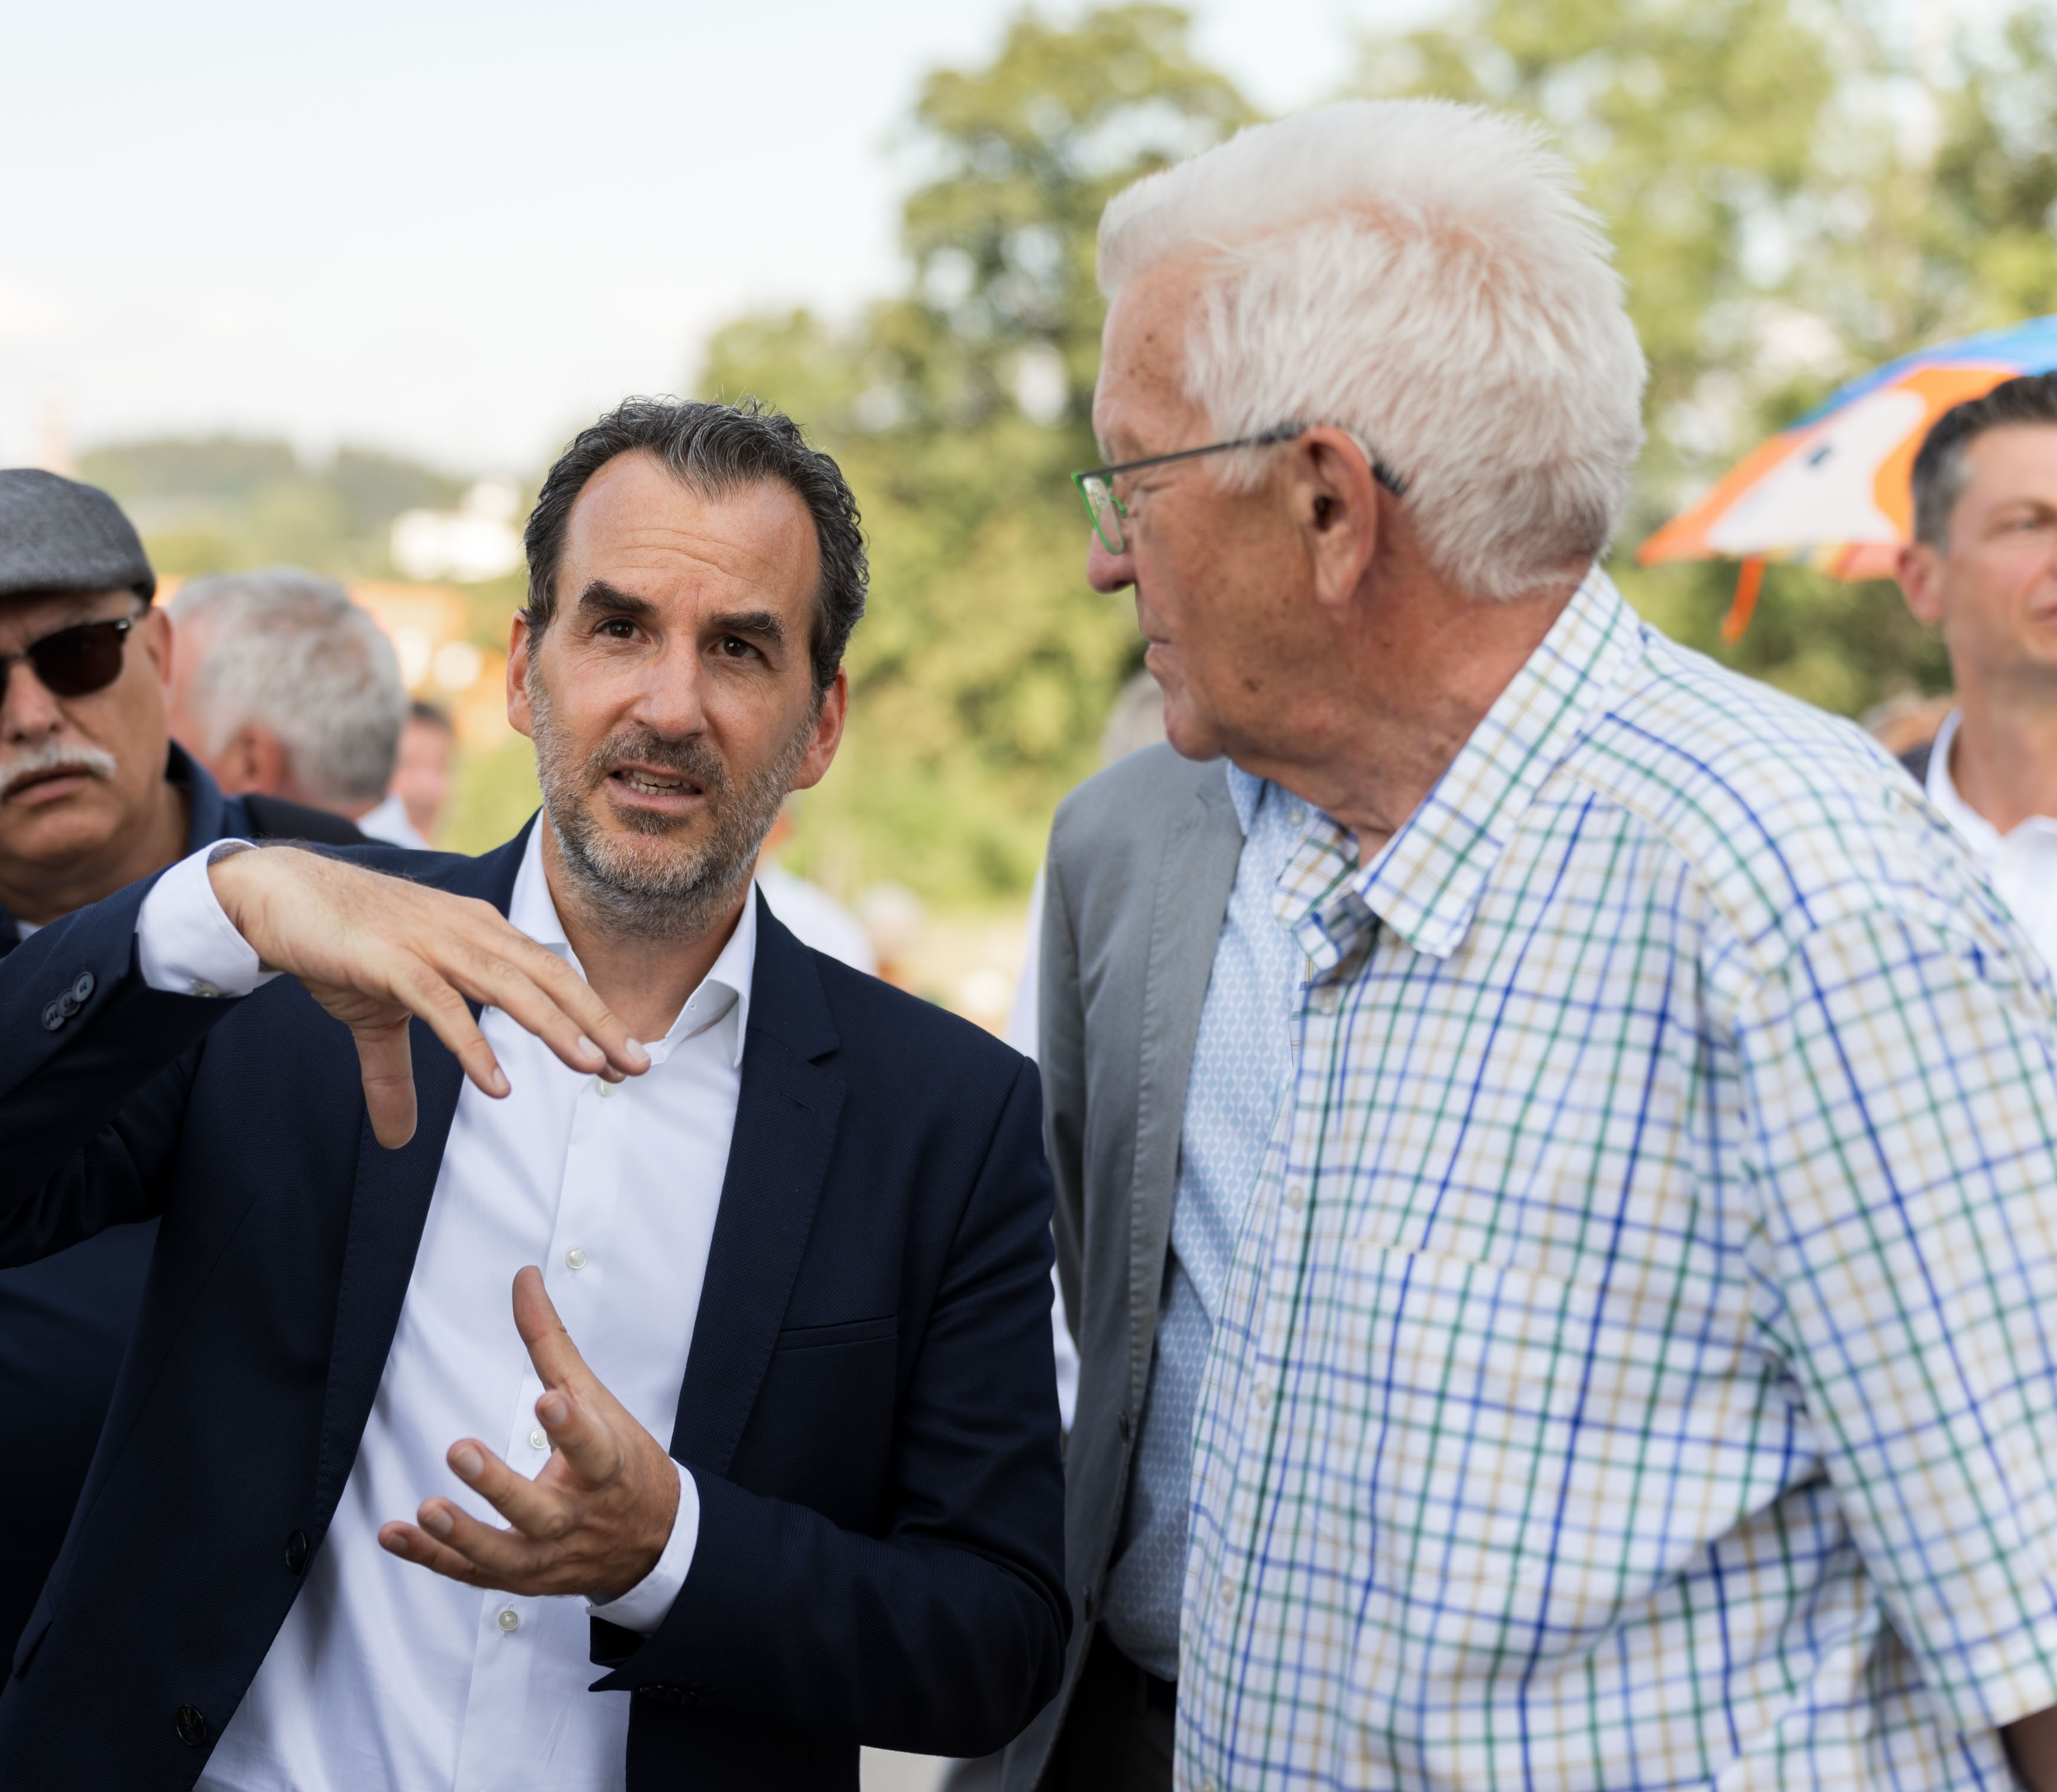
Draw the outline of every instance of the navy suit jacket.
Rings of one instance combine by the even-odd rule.
[[[856,1787],[858,1743],[969,1756],[1000,1747],[1055,1691],[1070,1617],[1061,1580],[1061,1481],[1049,1332],[1049,1197],[1033,1065],[965,1023],[803,947],[763,906],[734,1139],[670,1450],[696,1477],[702,1520],[690,1574],[664,1623],[648,1638],[596,1623],[596,1687],[632,1691],[628,1787]],[[11,1789],[189,1786],[263,1660],[336,1507],[388,1354],[461,1086],[457,1063],[418,1021],[412,1033],[420,1123],[409,1145],[388,1152],[370,1134],[350,1037],[286,977],[237,1002],[152,992],[137,970],[133,932],[147,882],[49,926],[0,963],[0,1263],[34,1259],[109,1225],[162,1215],[141,1311],[78,1510],[0,1694],[0,1782]],[[351,857],[507,907],[524,841],[476,860],[359,848]],[[33,1445],[17,1439],[17,1472],[33,1472]]]
[[[154,1222],[115,1226],[55,1256],[0,1271],[0,1437],[37,1440],[37,1473],[0,1477],[0,1657],[11,1655],[61,1544],[91,1461],[140,1302],[157,1230]],[[280,835],[362,844],[363,836],[343,819],[271,799],[226,798],[208,772],[175,744],[169,750],[167,775],[188,799],[189,853],[224,839]],[[0,908],[0,958],[15,949],[18,934],[11,916]]]

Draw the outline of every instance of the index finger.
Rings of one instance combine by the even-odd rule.
[[[571,965],[489,910],[481,919],[481,934],[466,942],[470,950],[456,956],[448,973],[468,997],[496,1007],[541,1040],[575,1069],[586,1070],[590,1065],[576,1061],[578,1041],[596,1045],[617,1073],[640,1074],[650,1066],[649,1055],[589,984]]]

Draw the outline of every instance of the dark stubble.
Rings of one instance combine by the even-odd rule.
[[[526,684],[544,807],[578,898],[599,924],[619,934],[648,939],[678,939],[703,935],[735,902],[753,872],[759,852],[813,736],[819,704],[772,760],[737,783],[712,747],[698,735],[672,741],[641,725],[624,728],[582,757],[558,726],[543,681],[532,662]],[[609,774],[628,763],[641,763],[689,779],[700,787],[704,801],[693,815],[673,818],[631,811],[616,813],[616,822],[644,839],[627,842],[605,826],[598,814]]]

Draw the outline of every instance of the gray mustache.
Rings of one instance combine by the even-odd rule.
[[[53,772],[81,771],[101,781],[109,781],[117,775],[117,763],[112,754],[101,748],[81,743],[46,741],[38,746],[0,757],[0,799],[10,795],[25,780]]]

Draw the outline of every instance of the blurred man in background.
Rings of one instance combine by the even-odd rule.
[[[411,703],[400,737],[395,765],[386,800],[359,822],[361,829],[376,838],[393,839],[378,829],[396,803],[407,826],[419,839],[433,846],[438,840],[444,816],[453,795],[453,765],[456,748],[455,730],[450,714],[434,704],[418,700]]]
[[[225,799],[212,777],[168,738],[165,683],[174,664],[173,628],[153,602],[157,581],[133,526],[105,492],[38,470],[0,470],[0,957],[46,925],[225,836],[358,840],[348,824],[272,799]],[[91,1457],[133,1322],[157,1229],[155,1221],[117,1227],[38,1263],[0,1271],[0,1434],[35,1456],[35,1469],[0,1481],[0,1651],[10,1653],[59,1548]],[[66,993],[77,1005],[91,996],[75,985]]]
[[[295,567],[196,577],[180,588],[168,608],[180,641],[174,665],[172,732],[230,794],[267,794],[347,817],[368,836],[419,849],[427,842],[410,825],[402,800],[387,796],[409,703],[390,641],[339,583]]]
[[[1916,541],[1902,550],[1897,573],[1911,611],[1944,632],[1958,700],[1933,742],[1903,755],[1903,761],[1959,833],[2049,965],[2057,969],[2057,375],[2016,377],[1944,413],[1932,427],[1913,465]]]
[[[787,799],[761,848],[757,871],[759,886],[772,910],[803,943],[870,975],[878,974],[877,953],[861,920],[822,887],[783,867],[779,856],[793,834],[793,798]]]
[[[1597,564],[1615,533],[1637,448],[1644,367],[1604,241],[1532,130],[1476,109],[1413,100],[1338,106],[1257,128],[1118,195],[1101,221],[1099,276],[1110,301],[1093,418],[1108,466],[1082,473],[1093,585],[1132,591],[1171,743],[1102,771],[1060,808],[1048,854],[1040,1029],[1060,1266],[1084,1361],[1068,1462],[1067,1576],[1080,1610],[1064,1695],[1009,1753],[1013,1786],[1167,1786],[1213,1787],[1984,1786],[2057,1786],[2057,1023],[2033,946],[1857,730],[1675,648],[1639,620]]]

